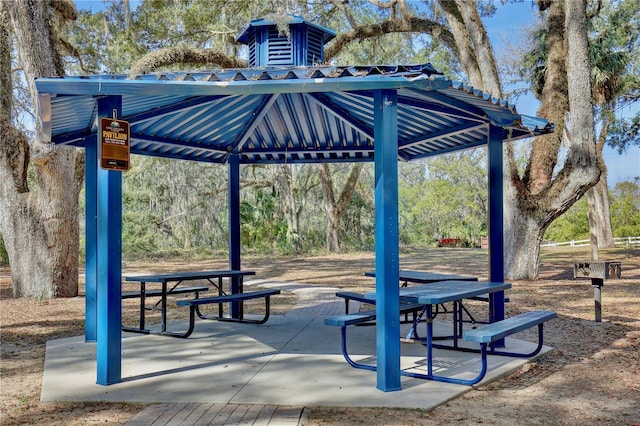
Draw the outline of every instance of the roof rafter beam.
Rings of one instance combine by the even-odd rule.
[[[312,153],[314,155],[308,158],[301,156],[298,158],[291,158],[293,157],[280,152],[274,155],[267,156],[263,156],[255,154],[242,154],[241,162],[252,164],[305,164],[317,164],[326,162],[327,160],[331,160],[331,162],[342,163],[340,162],[351,163],[373,162],[373,152],[367,153],[360,157],[338,155],[334,152],[331,151],[324,154]],[[252,157],[254,157],[261,157],[258,159]]]
[[[419,92],[422,97],[426,97],[432,99],[434,103],[442,105],[442,107],[452,112],[457,111],[461,118],[472,119],[471,117],[475,117],[475,119],[485,122],[489,121],[489,117],[485,111],[468,103],[460,101],[443,93],[436,91],[426,91],[424,92]],[[409,89],[410,92],[413,89]]]
[[[317,104],[322,109],[339,120],[345,123],[354,130],[360,133],[369,139],[373,140],[373,130],[367,125],[351,115],[349,111],[342,108],[331,101],[330,98],[323,94],[317,93],[310,93],[308,98]]]
[[[128,121],[131,125],[150,119],[157,119],[180,110],[189,109],[195,107],[223,98],[228,97],[227,95],[219,95],[217,96],[199,96],[193,97],[174,103],[135,114],[122,117],[122,119]]]
[[[52,136],[51,141],[58,145],[74,145],[83,144],[87,138],[97,135],[89,128],[80,130],[61,134]]]
[[[193,161],[209,163],[217,163],[222,164],[226,161],[224,156],[195,156],[187,157],[183,155],[179,155],[169,152],[155,152],[152,157],[158,157],[179,160]],[[146,155],[140,152],[132,152],[132,154]]]
[[[236,153],[240,152],[248,140],[255,129],[264,118],[280,95],[278,94],[266,95],[257,110],[257,111],[249,121],[243,130],[239,133],[240,137],[231,145],[232,151]]]
[[[482,117],[475,114],[469,114],[459,110],[459,109],[450,108],[446,105],[439,103],[422,100],[405,96],[398,96],[398,102],[399,104],[434,113],[442,116],[446,116],[459,119],[468,120],[485,123],[486,121],[486,117]]]
[[[156,146],[165,146],[173,148],[181,148],[198,150],[204,152],[208,152],[216,154],[226,154],[229,152],[225,149],[216,148],[209,146],[190,142],[182,141],[154,136],[152,136],[141,134],[132,134],[131,137],[132,145],[137,144],[152,144]]]
[[[253,150],[241,153],[249,156],[252,155],[267,155],[290,154],[315,154],[313,155],[321,154],[328,155],[332,153],[342,153],[346,152],[361,153],[373,152],[373,146],[351,146],[349,147],[332,147],[329,149],[319,150],[316,148],[288,148],[284,151],[275,149]]]
[[[468,122],[458,126],[439,130],[439,131],[423,135],[413,139],[404,141],[400,144],[399,149],[408,149],[417,145],[421,145],[442,137],[453,137],[460,134],[479,129],[485,128],[487,126],[483,123],[472,122]]]
[[[439,155],[445,154],[453,152],[458,152],[471,149],[482,146],[486,146],[486,143],[480,141],[476,141],[476,142],[464,145],[464,147],[454,146],[447,148],[440,148],[436,151],[432,151],[423,153],[416,155],[411,156],[411,160],[414,160]]]

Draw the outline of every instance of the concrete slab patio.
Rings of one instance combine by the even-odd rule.
[[[268,323],[260,326],[225,322],[199,321],[191,338],[183,339],[150,335],[124,335],[123,342],[122,383],[106,386],[96,385],[95,344],[85,342],[82,336],[49,341],[47,345],[41,401],[96,401],[218,403],[320,406],[433,408],[467,391],[470,387],[403,377],[401,392],[383,392],[376,389],[376,373],[349,367],[340,353],[339,328],[324,326],[322,317],[309,317],[290,315],[272,316]],[[480,368],[479,355],[470,353],[436,350],[434,367],[440,373],[462,378],[471,378]],[[349,337],[350,352],[357,358],[373,357],[375,353],[375,326],[353,327]],[[515,371],[527,360],[490,356],[489,372],[483,383]],[[420,367],[425,357],[425,349],[421,344],[402,343],[403,368]],[[534,344],[508,338],[508,347],[528,349]],[[450,331],[451,324],[436,324],[443,332]]]
[[[299,303],[285,315],[273,315],[266,324],[258,325],[211,321],[197,321],[195,331],[188,339],[124,333],[122,344],[122,383],[106,386],[96,385],[96,348],[94,343],[85,343],[82,336],[54,340],[47,342],[41,399],[43,403],[66,401],[103,401],[153,404],[132,419],[128,425],[161,424],[236,424],[296,425],[303,422],[305,406],[386,407],[431,409],[468,391],[471,387],[402,377],[402,391],[383,392],[376,389],[376,373],[349,367],[340,352],[340,328],[324,326],[324,317],[344,313],[344,303],[336,298],[334,288],[255,280],[244,285],[286,289],[297,294]],[[479,354],[442,350],[434,350],[434,373],[467,379],[475,376],[480,368]],[[375,326],[357,326],[349,329],[349,351],[358,361],[375,363]],[[513,372],[526,363],[526,359],[489,356],[489,372],[481,385]],[[424,371],[425,347],[416,343],[401,343],[402,368],[415,368]],[[536,344],[515,339],[507,339],[507,348],[511,350],[530,351]],[[451,323],[435,322],[436,334],[451,334]],[[175,330],[185,329],[187,323],[171,323]],[[402,334],[406,335],[410,325],[402,325]]]

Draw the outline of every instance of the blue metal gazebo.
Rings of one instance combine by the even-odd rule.
[[[398,161],[408,161],[479,146],[488,146],[489,188],[489,213],[490,281],[503,281],[502,176],[502,142],[553,132],[553,126],[545,120],[518,114],[515,107],[469,86],[445,78],[429,64],[419,65],[324,66],[323,48],[336,33],[294,16],[289,23],[290,35],[279,34],[276,23],[265,19],[253,20],[237,40],[249,46],[249,68],[133,76],[107,75],[36,79],[43,126],[52,143],[80,147],[86,150],[86,341],[97,343],[97,383],[105,385],[121,382],[121,265],[122,173],[99,167],[98,123],[101,118],[114,116],[130,123],[131,153],[228,165],[229,205],[229,268],[240,269],[241,259],[239,200],[241,164],[313,163],[371,161],[375,162],[376,278],[378,330],[377,334],[378,388],[384,391],[400,390],[398,206]],[[503,293],[495,295],[494,321],[504,317]]]

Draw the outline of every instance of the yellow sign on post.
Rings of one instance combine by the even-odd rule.
[[[100,122],[100,163],[102,168],[107,170],[128,171],[130,164],[130,127],[128,122],[111,118],[102,118]]]

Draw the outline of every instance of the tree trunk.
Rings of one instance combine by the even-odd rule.
[[[469,79],[470,84],[477,88],[483,89],[483,78],[470,34],[459,8],[459,2],[455,2],[447,0],[439,0],[439,3],[444,12],[456,45],[459,60],[463,70]],[[496,94],[493,96],[500,96]]]
[[[530,157],[522,177],[518,175],[516,162],[511,145],[506,147],[507,157],[505,161],[505,195],[504,206],[505,222],[504,226],[505,276],[510,279],[537,279],[540,245],[546,229],[561,212],[553,212],[550,207],[552,200],[549,191],[564,130],[564,118],[568,111],[567,74],[566,64],[567,46],[565,38],[565,14],[563,1],[551,2],[549,13],[547,42],[549,51],[539,114],[555,124],[555,133],[538,137],[534,141]],[[536,248],[522,246],[522,244],[539,244]]]
[[[329,252],[338,252],[340,249],[339,245],[338,232],[340,219],[345,210],[348,205],[358,180],[361,171],[364,163],[357,163],[352,166],[346,182],[337,200],[334,195],[332,175],[328,164],[324,163],[319,165],[318,169],[323,192],[323,201],[327,219],[326,236],[326,247]]]
[[[297,203],[294,192],[292,166],[288,164],[277,166],[275,183],[276,183],[280,196],[280,200],[283,206],[283,211],[287,225],[286,241],[295,251],[300,248],[299,218],[300,208]]]
[[[5,121],[0,131],[0,208],[3,213],[0,217],[0,226],[10,262],[14,297],[27,296],[45,298],[77,296],[78,290],[78,196],[83,176],[81,164],[82,156],[78,156],[75,149],[56,147],[43,143],[41,124],[36,120],[36,140],[29,146],[24,135]],[[53,17],[48,2],[33,0],[16,2],[3,2],[10,16],[15,43],[36,110],[39,103],[33,80],[38,77],[62,75],[62,65],[53,40],[51,25]],[[34,177],[33,188],[29,188],[26,180],[29,154],[31,155]]]
[[[606,121],[602,125],[596,146],[596,153],[602,169],[600,179],[596,185],[587,192],[588,210],[588,219],[591,244],[592,244],[592,252],[596,253],[598,248],[611,248],[615,246],[613,237],[613,233],[611,223],[609,199],[608,194],[607,171],[606,167],[602,158],[602,151],[605,144],[610,122]]]
[[[512,185],[506,185],[504,195],[505,199],[504,218],[504,264],[509,266],[505,271],[505,275],[513,280],[514,271],[518,272],[518,279],[533,279],[537,278],[538,272],[538,262],[540,247],[544,233],[539,223],[535,216],[522,214],[520,209],[514,208],[507,209],[507,206],[516,206],[518,198],[516,187]],[[512,231],[517,229],[517,233]]]
[[[610,211],[606,174],[603,173],[598,183],[587,192],[588,210],[588,219],[590,234],[594,236],[598,248],[610,248],[614,247],[613,233],[611,228]]]
[[[593,115],[588,41],[584,3],[580,1],[551,2],[550,15],[550,34],[548,38],[549,52],[541,109],[542,115],[556,120],[556,134],[549,137],[537,138],[534,143],[532,155],[522,180],[517,175],[513,158],[507,159],[510,185],[505,202],[505,214],[509,219],[505,224],[505,252],[507,256],[505,275],[511,279],[536,279],[538,274],[539,245],[546,230],[553,220],[562,214],[590,188],[598,181],[600,173],[596,151]],[[554,171],[557,159],[557,153],[562,142],[568,149],[567,160],[559,172]],[[569,124],[564,126],[564,115],[571,111]],[[536,243],[538,248],[532,249],[520,245]]]
[[[567,58],[567,47],[565,25],[565,14],[563,1],[556,1],[551,3],[549,10],[547,42],[548,50],[548,55],[541,98],[541,105],[538,111],[539,115],[554,123],[555,127],[554,133],[536,138],[529,161],[524,174],[523,182],[530,192],[535,195],[540,193],[550,185],[553,177],[553,173],[558,161],[558,154],[562,141],[565,125],[565,117],[569,109],[566,56]]]
[[[470,39],[473,44],[477,60],[477,65],[481,73],[483,91],[487,92],[496,97],[502,98],[502,91],[494,53],[484,26],[481,20],[477,2],[474,0],[457,0],[456,2],[466,28],[468,30]]]
[[[326,247],[327,251],[332,252],[339,252],[340,250],[338,235],[339,221],[335,214],[327,214],[326,229]]]

